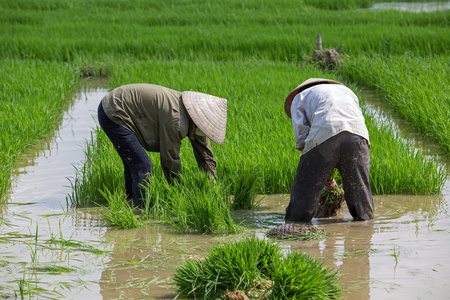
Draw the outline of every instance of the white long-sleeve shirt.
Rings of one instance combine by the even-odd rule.
[[[319,84],[303,91],[294,97],[291,107],[291,114],[295,139],[296,141],[296,148],[302,151],[303,155],[313,148],[319,145],[328,139],[344,131],[359,135],[363,137],[369,141],[369,136],[363,115],[359,106],[359,100],[352,90],[343,85],[333,84]]]

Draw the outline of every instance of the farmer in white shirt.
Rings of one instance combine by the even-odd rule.
[[[341,83],[331,80],[319,78],[310,78],[301,84],[291,92],[285,101],[285,112],[292,120],[296,146],[302,153],[295,177],[292,184],[290,202],[286,210],[285,222],[310,222],[324,186],[330,187],[330,182],[326,182],[334,168],[338,169],[342,177],[346,203],[352,216],[356,220],[368,220],[374,217],[373,199],[369,184],[370,162],[369,150],[370,146],[368,131],[359,104],[357,96],[348,88]]]

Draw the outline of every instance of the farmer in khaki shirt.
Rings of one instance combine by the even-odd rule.
[[[349,88],[336,81],[319,78],[310,78],[301,84],[291,92],[285,101],[285,113],[291,118],[296,142],[296,148],[302,152],[296,175],[292,184],[290,202],[286,210],[285,222],[310,222],[324,186],[330,192],[336,183],[327,181],[333,169],[337,168],[342,177],[346,203],[350,213],[355,220],[366,220],[373,219],[374,215],[373,201],[369,183],[370,163],[369,147],[370,149],[369,136],[357,97]]]
[[[182,140],[187,136],[192,144],[194,155],[200,170],[207,172],[212,178],[216,179],[216,162],[214,158],[209,139],[218,144],[223,144],[225,138],[227,111],[227,100],[210,95],[191,91],[181,92],[161,86],[149,84],[130,84],[116,88],[103,98],[98,108],[98,118],[101,127],[111,141],[122,160],[124,167],[125,184],[127,196],[131,198],[135,207],[142,207],[145,190],[141,187],[149,178],[153,170],[153,165],[145,150],[160,153],[161,165],[167,180],[170,184],[178,178],[181,171],[181,161],[179,155]]]

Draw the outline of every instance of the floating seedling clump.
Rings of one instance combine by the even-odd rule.
[[[326,236],[325,232],[315,226],[311,225],[304,224],[286,223],[288,224],[281,225],[270,230],[265,234],[271,238],[284,239],[301,240],[315,240],[320,239]]]

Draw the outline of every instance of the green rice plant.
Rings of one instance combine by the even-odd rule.
[[[343,76],[356,83],[373,89],[394,109],[407,121],[411,123],[424,134],[437,140],[443,149],[450,155],[450,124],[447,119],[450,114],[450,77],[448,73],[449,65],[449,55],[430,59],[419,58],[409,55],[394,57],[386,57],[379,55],[374,56],[357,58],[346,61],[341,72]]]
[[[370,135],[371,147],[370,151],[371,155],[370,183],[373,194],[436,194],[441,192],[444,184],[448,177],[446,170],[435,160],[426,156],[421,149],[416,149],[412,143],[403,140],[396,134],[391,125],[379,124],[373,116],[366,114],[366,122]]]
[[[76,270],[77,269],[61,266],[51,265],[53,266],[36,266],[32,268],[30,268],[34,271],[36,271],[42,273],[46,273],[52,275],[59,275],[63,273],[70,273]]]
[[[34,264],[37,262],[38,258],[38,253],[37,255],[38,247],[38,224],[36,224],[36,232],[34,237],[34,241],[32,245],[28,244],[27,245],[30,249],[31,263]]]
[[[203,260],[188,260],[178,267],[174,276],[174,281],[178,288],[178,297],[201,299],[222,299],[227,292],[240,291],[247,293],[253,290],[260,290],[259,298],[264,297],[271,299],[336,299],[340,294],[341,290],[337,283],[339,279],[336,272],[324,267],[320,261],[302,253],[294,252],[284,255],[280,246],[268,240],[262,240],[255,238],[245,238],[241,240],[214,246]]]
[[[0,25],[2,37],[0,48],[3,57],[8,58],[66,62],[73,63],[77,69],[117,59],[130,58],[140,60],[156,59],[163,60],[185,60],[208,59],[220,61],[254,58],[260,59],[301,61],[315,49],[315,35],[322,33],[325,48],[336,48],[344,43],[346,53],[352,55],[379,53],[386,55],[400,55],[408,51],[420,56],[428,52],[427,43],[431,43],[433,51],[439,55],[447,53],[449,40],[446,30],[448,25],[447,12],[415,13],[388,11],[361,10],[360,7],[367,7],[371,0],[307,1],[284,0],[280,1],[232,0],[213,2],[177,1],[159,1],[155,0],[141,1],[132,5],[125,0],[109,1],[80,0],[69,4],[64,0],[51,1],[57,9],[39,8],[49,6],[46,0],[29,1],[3,1],[0,5]],[[334,9],[347,9],[342,11]]]
[[[377,123],[376,118],[364,110],[364,97],[356,86],[330,74],[326,74],[310,66],[296,66],[290,63],[280,63],[261,61],[218,63],[197,61],[177,63],[173,62],[153,62],[144,64],[140,62],[125,62],[112,73],[111,82],[114,87],[129,82],[141,82],[148,78],[154,83],[167,86],[180,90],[194,90],[219,95],[228,99],[228,118],[226,143],[220,146],[213,144],[213,151],[218,163],[217,170],[219,178],[226,178],[233,185],[232,177],[240,172],[241,166],[256,166],[261,175],[260,182],[260,192],[264,194],[289,193],[301,152],[294,149],[295,145],[290,120],[284,114],[282,104],[286,95],[301,82],[310,77],[322,77],[331,78],[345,83],[358,94],[369,131],[371,144],[371,187],[374,194],[389,193],[431,194],[440,192],[446,177],[441,167],[432,159],[427,158],[421,151],[401,140],[392,129]],[[188,143],[183,143],[180,157],[185,165],[195,166],[195,161],[191,155],[192,151]],[[258,78],[252,79],[252,74],[259,74]],[[235,78],[246,78],[237,82]],[[166,70],[163,74],[157,70]],[[291,84],[285,78],[290,78]]]
[[[68,195],[66,200],[68,205],[74,207],[86,207],[103,204],[107,203],[106,199],[100,192],[105,188],[109,190],[125,190],[125,185],[123,175],[123,165],[119,156],[104,132],[100,128],[96,128],[91,135],[91,139],[87,143],[85,150],[86,159],[77,166],[75,166],[75,174],[74,178],[69,178],[72,189],[72,193]]]
[[[393,252],[394,253],[389,255],[392,256],[393,256],[395,260],[395,266],[397,266],[398,262],[398,256],[400,255],[400,251],[396,251],[396,248],[394,244]]]
[[[274,269],[273,279],[273,285],[269,299],[337,299],[340,295],[341,289],[338,283],[339,278],[337,273],[329,269],[324,267],[322,262],[306,254],[298,252],[291,252],[282,259],[276,262]]]
[[[213,183],[207,175],[197,170],[193,170],[182,175],[181,183],[172,186],[168,185],[160,168],[156,167],[148,185],[143,213],[143,218],[154,218],[167,221],[183,232],[198,231],[202,233],[216,233],[220,232],[235,233],[241,229],[233,223],[231,216],[227,189],[221,182]],[[69,198],[72,206],[89,206],[101,204],[112,200],[109,205],[113,204],[116,208],[111,208],[110,214],[127,210],[123,206],[123,202],[119,201],[120,193],[108,194],[102,194],[102,190],[123,190],[123,167],[119,157],[104,133],[97,128],[97,140],[93,136],[87,147],[86,153],[87,158],[83,165],[77,171],[76,178],[71,180],[73,191]],[[155,165],[160,166],[159,157],[153,156],[152,160]],[[126,226],[135,226],[135,223],[130,221]],[[113,221],[119,225],[123,220]],[[106,218],[113,219],[111,215]]]
[[[259,206],[261,200],[255,201],[258,191],[260,191],[260,176],[258,170],[254,169],[254,170],[239,170],[237,174],[234,176],[233,181],[232,189],[233,198],[231,207],[236,210],[240,209],[245,210],[252,209]]]
[[[78,82],[76,73],[67,65],[55,62],[26,61],[11,59],[2,59],[0,65],[0,111],[0,196],[9,188],[9,184],[12,165],[18,154],[46,135],[61,119],[61,111],[72,89]],[[4,197],[0,197],[1,202]]]
[[[137,218],[134,212],[134,207],[129,204],[126,198],[121,190],[115,190],[112,194],[106,187],[100,192],[107,201],[109,207],[104,207],[105,212],[102,212],[102,216],[111,223],[122,228],[136,228],[142,225]]]
[[[184,62],[132,62],[126,61],[114,70],[111,79],[113,87],[129,82],[145,82],[146,76],[151,82],[180,90],[195,90],[222,96],[228,99],[228,123],[226,143],[222,145],[212,145],[217,164],[218,181],[214,184],[199,172],[188,141],[183,141],[180,154],[184,176],[180,184],[169,186],[163,177],[158,153],[150,154],[154,167],[154,173],[150,180],[143,217],[167,221],[182,232],[222,233],[232,233],[238,231],[229,214],[231,194],[239,195],[239,185],[245,186],[246,174],[243,170],[257,169],[259,175],[257,192],[264,194],[289,192],[299,159],[300,153],[294,149],[294,144],[291,121],[283,114],[282,105],[285,96],[299,83],[309,77],[329,77],[346,82],[307,66],[297,67],[289,63],[264,62],[260,61],[217,63],[208,61]],[[374,117],[364,111],[364,97],[360,96],[371,140],[371,186],[373,194],[402,193],[433,194],[440,191],[446,178],[442,170],[434,160],[425,157],[423,153],[399,139],[393,131],[377,123]],[[123,190],[123,168],[119,157],[104,133],[98,128],[93,135],[86,151],[87,158],[73,184],[72,204],[86,206],[101,202],[103,197],[99,192],[105,184],[109,190]],[[247,184],[249,188],[242,188],[242,194],[250,199],[256,184]],[[293,78],[291,83],[287,83],[283,78],[288,74]],[[262,74],[256,79],[251,79],[255,73]],[[295,77],[301,70],[302,78]],[[247,78],[237,82],[234,78]],[[358,88],[348,85],[358,93]]]
[[[148,183],[146,184],[147,190],[144,201],[144,207],[142,210],[142,215],[144,219],[150,219],[169,220],[173,217],[172,211],[177,208],[173,206],[174,192],[174,186],[168,183],[164,176],[161,168],[154,168],[154,172],[150,178]]]
[[[213,246],[208,255],[204,260],[188,260],[182,266],[178,267],[174,276],[175,283],[178,287],[179,296],[200,299],[216,299],[223,295],[226,291],[234,291],[238,290],[249,291],[259,284],[270,278],[274,262],[280,259],[281,253],[281,248],[277,245],[267,240],[262,240],[254,238],[244,238],[244,239],[226,244]]]
[[[220,181],[212,181],[208,174],[195,169],[189,169],[180,175],[180,180],[172,185],[168,184],[160,168],[155,168],[147,186],[146,196],[142,213],[143,218],[150,219],[150,218],[164,221],[172,225],[180,232],[218,233],[233,234],[241,231],[240,227],[235,224],[231,217],[229,196],[225,185]]]
[[[235,224],[232,219],[227,191],[220,182],[216,182],[211,180],[208,174],[197,172],[185,172],[181,177],[181,183],[176,183],[174,187],[172,198],[171,213],[173,217],[167,220],[171,224],[177,229],[182,232],[219,233],[236,233],[242,230]]]

